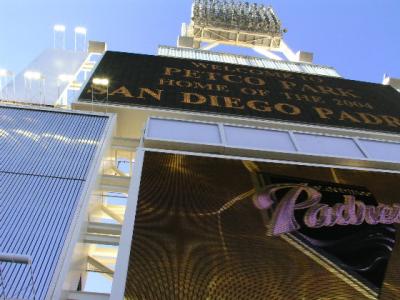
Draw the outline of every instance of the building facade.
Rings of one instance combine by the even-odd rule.
[[[92,114],[41,108],[1,105],[1,149],[2,153],[0,174],[2,183],[1,220],[1,294],[5,299],[51,299],[58,296],[61,285],[60,280],[66,281],[65,266],[73,263],[72,255],[81,231],[85,229],[88,209],[96,202],[89,196],[94,189],[98,172],[102,158],[105,154],[105,148],[112,135],[113,116]],[[80,246],[80,260],[87,252],[87,247]],[[79,282],[79,276],[75,281],[76,286]]]
[[[6,299],[339,299],[395,299],[399,297],[399,247],[396,241],[400,212],[397,196],[400,168],[400,98],[396,79],[386,77],[384,85],[343,79],[334,68],[312,64],[312,53],[292,51],[284,41],[284,31],[272,8],[259,5],[215,3],[194,0],[191,23],[183,25],[177,47],[160,46],[157,56],[109,51],[90,41],[89,53],[50,50],[4,88],[1,111],[2,162],[0,172],[5,187],[2,194],[0,261],[2,295]],[[251,57],[208,51],[218,44],[250,47],[265,56]],[[107,278],[109,289],[101,293],[87,290],[94,280],[92,274]],[[237,14],[238,24],[223,17],[226,12]],[[69,67],[61,70],[53,63],[58,57]],[[41,70],[46,76],[26,74],[32,68]]]

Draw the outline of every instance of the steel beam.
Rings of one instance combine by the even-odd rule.
[[[107,191],[117,192],[128,193],[129,186],[131,177],[123,176],[106,175],[102,175],[101,178],[100,190]]]
[[[88,256],[87,261],[90,264],[94,267],[99,270],[99,272],[112,279],[113,278],[114,270],[105,265],[98,260],[90,256]]]
[[[109,300],[110,296],[110,294],[104,293],[99,293],[76,291],[71,291],[68,296],[68,300]]]
[[[101,206],[101,210],[106,214],[116,221],[121,224],[123,223],[123,214],[122,217],[118,213],[114,211],[110,208],[107,206],[103,206],[105,205]]]
[[[88,224],[87,231],[89,233],[107,235],[120,235],[121,231],[121,225],[119,224],[114,224],[95,222],[91,222]]]
[[[92,244],[109,245],[114,246],[118,246],[119,244],[120,236],[105,235],[101,235],[97,234],[87,233],[83,241],[85,243]]]
[[[114,137],[112,143],[112,148],[115,150],[121,150],[131,152],[135,152],[140,143],[140,139],[132,139],[128,138]]]

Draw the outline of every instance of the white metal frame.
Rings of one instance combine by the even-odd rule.
[[[265,157],[260,157],[254,156],[254,150],[260,149],[245,149],[241,155],[235,155],[219,154],[199,151],[197,150],[204,149],[204,144],[193,144],[192,152],[179,149],[183,143],[176,143],[177,149],[153,148],[144,146],[149,124],[149,120],[146,125],[145,133],[138,148],[135,166],[135,170],[129,192],[129,199],[122,228],[121,239],[110,300],[120,300],[124,298],[125,284],[127,276],[129,258],[136,211],[144,156],[146,152],[153,152],[177,154],[190,155],[205,157],[212,157],[224,159],[247,160],[262,162],[278,163],[296,165],[333,168],[340,169],[363,170],[400,174],[400,163],[394,164],[392,169],[383,169],[375,167],[369,168],[359,167],[349,164],[350,159],[344,159],[344,165],[339,165],[325,162],[307,161],[303,155],[294,160],[286,160],[271,157],[270,153],[265,152]],[[357,143],[358,138],[363,136],[360,131],[342,130],[333,129],[332,133],[320,132],[312,132],[315,134],[347,138],[351,138]],[[213,123],[218,125],[222,142],[225,143],[224,125],[232,126],[230,124]],[[397,136],[398,140],[394,139],[395,135],[389,135],[392,139],[387,139],[381,136],[382,139],[374,139],[380,141],[388,141],[399,142],[400,136]],[[291,136],[293,132],[306,133],[310,133],[310,131],[292,130],[288,130]],[[264,128],[241,125],[243,127],[248,127],[262,129],[266,129]],[[164,146],[173,141],[164,140]],[[173,120],[188,122],[188,120],[174,119]],[[196,121],[193,122],[206,123],[210,122]],[[298,146],[294,142],[296,149],[299,150]],[[271,127],[272,131],[277,128]],[[213,143],[208,146],[215,146]]]
[[[88,53],[86,58],[80,67],[76,72],[76,73],[72,75],[74,79],[72,81],[68,82],[66,86],[63,90],[59,92],[58,98],[55,103],[56,106],[67,107],[69,106],[68,93],[72,91],[76,91],[78,96],[91,78],[87,75],[89,75],[95,71],[104,54],[92,53]],[[84,82],[77,82],[76,80],[82,72],[84,77]],[[91,60],[93,56],[99,56],[99,59],[96,63]],[[87,65],[93,63],[92,69],[89,71],[85,69]]]
[[[142,144],[144,148],[153,149],[160,149],[176,151],[182,150],[186,152],[190,151],[204,153],[215,153],[223,155],[253,158],[264,158],[268,157],[280,161],[306,162],[315,165],[321,165],[335,167],[340,167],[361,170],[370,170],[396,173],[400,168],[400,161],[374,159],[368,152],[366,148],[360,144],[360,140],[393,143],[400,145],[400,141],[392,139],[381,139],[348,134],[350,135],[336,133],[322,132],[314,132],[310,130],[283,129],[279,129],[271,127],[250,126],[225,123],[221,123],[192,120],[185,120],[174,118],[170,118],[150,117],[146,124]],[[223,138],[220,143],[202,143],[172,139],[156,138],[149,136],[149,127],[151,120],[168,120],[185,123],[191,123],[208,124],[218,126],[219,134]],[[248,147],[243,148],[227,143],[225,137],[225,126],[240,128],[247,128],[259,130],[264,130],[287,133],[294,147],[295,151],[286,151],[284,152],[262,148]],[[320,136],[338,138],[352,141],[356,147],[364,157],[337,156],[325,154],[311,153],[303,151],[296,140],[295,134],[304,134],[314,136]]]
[[[274,35],[263,33],[240,31],[233,29],[220,28],[198,25],[192,22],[188,24],[183,23],[181,32],[183,37],[193,38],[193,43],[192,48],[196,48],[195,45],[201,45],[202,42],[207,44],[201,47],[202,50],[209,50],[221,44],[250,48],[268,58],[277,60],[281,60],[282,58],[274,53],[275,52],[281,53],[288,61],[297,62],[298,58],[291,48],[286,44],[281,35]]]
[[[127,274],[130,251],[130,247],[132,240],[132,236],[135,219],[136,210],[143,164],[145,151],[143,149],[139,148],[136,153],[136,157],[133,175],[128,195],[128,198],[126,210],[120,238],[120,243],[114,276],[110,300],[120,300],[124,298],[125,285]]]
[[[111,293],[110,300],[120,300],[124,298],[125,285],[127,276],[129,259],[137,205],[144,154],[147,152],[154,152],[176,154],[189,155],[205,157],[212,157],[224,159],[247,160],[262,162],[278,163],[294,165],[335,168],[342,169],[360,170],[360,168],[339,166],[324,164],[313,163],[297,161],[287,161],[272,159],[260,158],[256,158],[248,156],[233,156],[185,151],[158,149],[144,148],[141,147],[138,151],[135,174],[129,193],[129,199],[125,215],[125,219],[121,235],[119,250]],[[400,174],[400,166],[398,166],[397,170],[391,170],[390,172]],[[374,169],[374,171],[387,172],[387,170],[382,170]]]
[[[333,67],[298,61],[284,61],[281,56],[261,47],[254,47],[253,50],[263,55],[265,57],[257,57],[227,53],[207,51],[219,45],[216,43],[206,45],[199,49],[189,48],[183,48],[160,45],[158,48],[158,55],[162,56],[177,57],[182,58],[197,59],[211,62],[215,61],[225,63],[230,63],[252,67],[264,68],[269,69],[287,71],[298,73],[334,77],[341,77]],[[287,68],[283,68],[284,65]]]
[[[234,125],[247,126],[259,128],[266,128],[280,130],[288,130],[311,133],[316,133],[369,139],[379,141],[396,142],[400,142],[400,134],[395,133],[370,130],[364,130],[356,128],[336,127],[329,125],[325,126],[321,125],[301,123],[271,119],[255,118],[249,118],[244,116],[240,116],[224,114],[214,114],[206,112],[199,112],[187,110],[178,110],[171,108],[161,108],[141,106],[134,106],[128,107],[122,104],[108,103],[107,106],[117,109],[141,111],[151,113],[151,117],[155,117],[189,121],[212,123],[217,123],[221,122],[227,124]],[[78,102],[76,108],[79,109],[86,109],[90,108],[92,104],[88,102]],[[98,108],[98,111],[105,111],[104,103],[94,103],[93,105]]]
[[[53,277],[49,289],[46,299],[59,299],[68,297],[68,292],[63,289],[66,278],[72,264],[73,254],[74,250],[80,239],[85,225],[85,218],[87,218],[89,202],[93,191],[97,183],[98,179],[99,171],[101,168],[102,159],[106,152],[110,147],[114,130],[116,116],[112,114],[96,113],[88,113],[90,114],[102,116],[107,115],[109,118],[100,143],[93,158],[93,162],[89,171],[81,193],[77,208],[76,209],[66,238],[65,243],[54,273],[59,275]],[[77,113],[69,110],[69,113]],[[88,114],[86,111],[84,114]]]

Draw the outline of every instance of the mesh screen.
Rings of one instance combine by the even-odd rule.
[[[373,292],[363,289],[355,282],[344,278],[339,265],[332,267],[321,262],[321,258],[310,254],[287,235],[272,237],[266,235],[266,227],[260,214],[255,208],[251,200],[256,188],[251,174],[242,161],[148,152],[145,156],[134,229],[125,294],[126,299],[319,299],[375,299]],[[291,176],[301,175],[306,178],[333,181],[332,171],[328,169],[267,164],[258,164],[259,169]],[[397,287],[399,280],[397,262],[392,260],[382,293],[382,299],[400,299]],[[364,173],[352,181],[362,180],[364,185],[371,185],[380,180],[393,187],[400,181],[397,175]],[[358,182],[349,182],[356,172],[350,171],[336,171],[335,178],[349,184]],[[381,192],[378,196],[385,196],[385,192]]]

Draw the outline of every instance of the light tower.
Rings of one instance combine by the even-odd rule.
[[[282,60],[282,57],[275,53],[281,53],[288,61],[312,62],[313,57],[312,53],[302,52],[294,53],[284,41],[283,37],[287,30],[282,27],[281,22],[271,7],[260,4],[238,1],[216,0],[195,0],[192,5],[191,20],[189,24],[182,23],[181,33],[177,42],[178,47],[194,48],[198,49],[209,50],[221,44],[252,48],[255,51],[271,59]],[[207,43],[203,47],[201,43]]]

